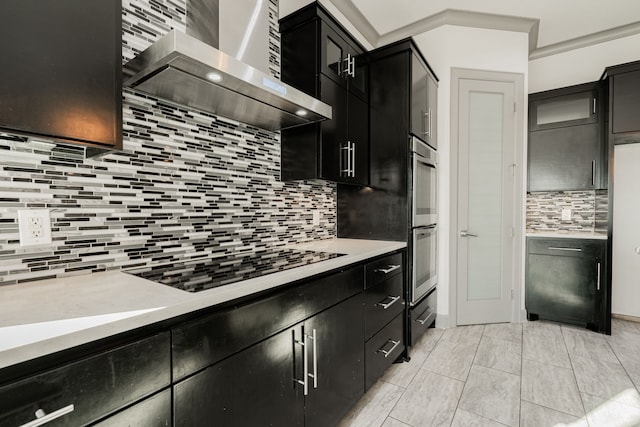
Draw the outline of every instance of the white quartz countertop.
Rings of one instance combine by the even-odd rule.
[[[569,231],[526,231],[526,237],[533,237],[556,238],[586,239],[592,239],[607,240],[607,234],[599,232]]]
[[[191,312],[333,270],[407,247],[405,242],[397,242],[337,238],[286,246],[291,248],[347,254],[343,256],[195,293],[191,293],[160,284],[119,271],[99,273],[4,286],[0,286],[0,369],[25,361]]]

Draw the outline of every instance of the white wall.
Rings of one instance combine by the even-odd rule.
[[[445,327],[450,324],[449,313],[450,300],[456,296],[450,294],[449,266],[450,262],[448,237],[450,232],[450,197],[451,191],[449,179],[451,158],[450,154],[451,68],[460,68],[517,73],[523,74],[525,83],[524,92],[527,93],[528,63],[528,34],[522,33],[454,26],[444,26],[414,37],[416,43],[439,78],[438,103],[438,144],[439,166],[439,230],[440,234],[439,255],[438,305],[439,325]],[[518,285],[524,295],[524,278],[522,273]],[[527,115],[525,110],[523,128],[523,137],[526,142],[526,119]],[[520,216],[524,220],[524,207],[520,206]],[[524,260],[524,247],[520,247],[521,257]],[[521,167],[518,171],[524,175],[527,169]],[[524,157],[519,165],[526,165]],[[525,303],[522,297],[521,305],[523,309]],[[523,184],[523,195],[526,190]]]
[[[640,34],[638,34],[551,56],[533,60],[529,64],[529,93],[533,93],[567,86],[599,80],[605,68],[609,66],[640,60]]]

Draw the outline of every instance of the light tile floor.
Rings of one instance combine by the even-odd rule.
[[[640,426],[640,323],[613,319],[611,337],[570,326],[541,321],[518,324],[501,324],[466,326],[444,330],[430,329],[411,351],[411,362],[393,365],[342,422],[340,427],[415,427],[438,426],[475,427],[550,427],[554,426],[587,427],[621,427]]]

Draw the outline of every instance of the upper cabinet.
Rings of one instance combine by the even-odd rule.
[[[600,117],[599,110],[598,90],[590,85],[588,88],[582,87],[583,91],[579,88],[568,90],[563,88],[556,91],[550,91],[530,96],[529,109],[529,130],[533,131],[594,123],[598,123]],[[577,89],[577,92],[572,92]]]
[[[613,136],[614,143],[637,142],[640,138],[640,89],[640,61],[606,68],[605,75],[609,83],[610,105],[610,131]]]
[[[117,0],[95,1],[88,7],[85,0],[3,0],[0,4],[0,16],[10,17],[0,27],[0,56],[4,60],[0,71],[0,131],[39,137],[109,149],[122,149],[122,34],[121,2]]]
[[[528,187],[529,191],[589,190],[607,188],[607,153],[603,132],[604,107],[600,102],[602,90],[598,83],[590,83],[529,95]]]
[[[365,50],[317,3],[313,3],[280,21],[282,52],[282,81],[311,95],[332,106],[332,119],[317,124],[283,130],[281,134],[281,176],[283,180],[324,179],[347,184],[368,185],[369,181],[368,87],[367,61]]]

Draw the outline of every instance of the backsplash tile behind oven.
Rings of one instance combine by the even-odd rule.
[[[279,180],[280,162],[279,134],[167,103],[126,89],[123,95],[124,151],[95,159],[85,159],[82,147],[39,141],[24,142],[10,136],[0,136],[0,285],[67,275],[210,256],[217,253],[252,249],[256,247],[333,237],[335,233],[335,184],[323,181],[284,183]],[[123,62],[131,58],[173,27],[184,30],[184,0],[123,0]],[[51,208],[53,245],[21,249],[18,240],[17,209]],[[279,36],[277,30],[277,1],[271,0],[270,64],[273,75],[279,77]],[[312,226],[312,210],[321,210],[321,226]]]

